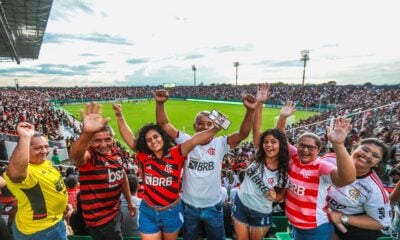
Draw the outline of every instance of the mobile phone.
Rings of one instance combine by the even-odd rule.
[[[225,130],[228,129],[231,123],[229,119],[222,113],[217,111],[218,110],[212,110],[209,116],[210,119],[217,124],[217,125]]]

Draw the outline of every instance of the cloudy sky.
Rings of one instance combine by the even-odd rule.
[[[179,1],[175,0],[54,0],[39,59],[32,61],[23,61],[19,66],[14,62],[0,64],[0,86],[11,86],[17,78],[22,86],[137,86],[173,83],[180,85],[193,85],[192,64],[196,66],[197,84],[226,83],[235,84],[235,69],[232,62],[238,61],[238,84],[269,82],[302,83],[303,64],[300,60],[300,51],[307,48],[311,53],[306,69],[306,83],[319,83],[333,80],[340,84],[371,82],[377,84],[400,84],[400,34],[399,30],[400,16],[400,1],[339,0],[333,1],[312,0],[296,1],[266,1],[204,0],[200,1],[186,0]]]

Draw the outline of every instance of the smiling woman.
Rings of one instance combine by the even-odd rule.
[[[343,240],[362,239],[368,240],[377,239],[382,235],[380,230],[390,225],[391,221],[391,208],[388,194],[384,188],[381,181],[373,169],[380,162],[385,159],[388,153],[388,147],[376,138],[363,139],[352,153],[351,157],[356,167],[357,179],[352,183],[346,186],[340,188],[333,186],[329,189],[327,198],[330,209],[329,215],[331,220],[335,225],[335,237]]]

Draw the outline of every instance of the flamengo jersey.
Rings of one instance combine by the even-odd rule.
[[[5,176],[7,187],[16,198],[18,202],[18,209],[15,220],[18,230],[27,235],[30,235],[49,228],[58,223],[63,217],[63,213],[66,208],[67,202],[67,197],[66,188],[63,180],[58,170],[52,166],[52,163],[48,160],[47,160],[40,164],[28,164],[28,174],[22,183],[13,183],[8,177],[6,173]]]
[[[202,208],[214,206],[220,202],[221,202],[220,194],[221,190],[221,177],[222,163],[224,155],[227,154],[230,148],[227,142],[227,136],[223,136],[221,137],[213,138],[211,142],[205,145],[197,145],[188,155],[188,160],[184,163],[183,191],[181,196],[184,202],[198,208]],[[191,138],[186,133],[179,132],[178,138],[175,139],[177,143],[182,143]]]
[[[99,227],[104,225],[111,221],[120,211],[120,197],[122,190],[122,186],[124,174],[124,170],[120,162],[122,157],[116,148],[112,148],[110,154],[102,155],[98,154],[93,148],[89,148],[89,152],[91,156],[90,160],[86,162],[86,164],[79,166],[80,195],[81,203],[83,211],[83,215],[86,223],[89,227]]]
[[[339,211],[348,215],[365,214],[379,222],[382,226],[386,227],[391,224],[391,215],[390,217],[391,208],[388,194],[384,188],[381,181],[375,172],[373,170],[365,176],[359,177],[351,184],[343,187],[337,188],[334,186],[329,187],[328,192],[328,196],[327,198],[329,206],[332,210]]]
[[[141,152],[137,152],[136,158],[142,163],[144,179],[145,182],[143,200],[151,206],[167,206],[179,198],[180,179],[183,163],[186,158],[180,153],[180,145],[171,148],[168,154],[164,155],[162,159],[159,159],[152,154],[148,154]]]
[[[285,204],[285,211],[291,224],[296,227],[302,229],[313,229],[325,223],[329,222],[327,215],[323,210],[326,205],[327,190],[331,182],[330,172],[336,167],[327,161],[323,161],[319,158],[308,164],[302,164],[297,154],[292,156],[289,168],[289,186],[287,190]]]
[[[260,168],[256,162],[252,162],[250,166],[246,170],[246,174],[243,182],[238,192],[238,195],[242,203],[247,207],[262,213],[267,213],[267,214],[272,212],[272,202],[266,198],[265,194],[268,190],[273,188],[278,185],[278,170],[274,171],[269,170],[263,163],[263,168]]]

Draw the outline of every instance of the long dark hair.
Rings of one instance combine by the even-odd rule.
[[[175,145],[174,140],[170,137],[168,135],[161,127],[156,124],[152,123],[149,123],[141,128],[138,132],[137,142],[136,146],[135,151],[139,152],[143,152],[147,154],[153,154],[153,153],[149,148],[147,145],[146,139],[146,135],[150,130],[154,130],[160,134],[162,139],[163,139],[164,144],[163,145],[163,154],[167,154],[170,148]]]
[[[280,188],[285,188],[287,181],[287,176],[289,161],[289,155],[288,146],[285,134],[277,128],[272,128],[274,129],[269,129],[265,131],[261,134],[258,149],[255,160],[254,160],[262,170],[263,173],[263,168],[266,163],[265,162],[266,154],[263,147],[265,137],[268,135],[271,135],[276,138],[279,142],[278,165],[278,183]]]

